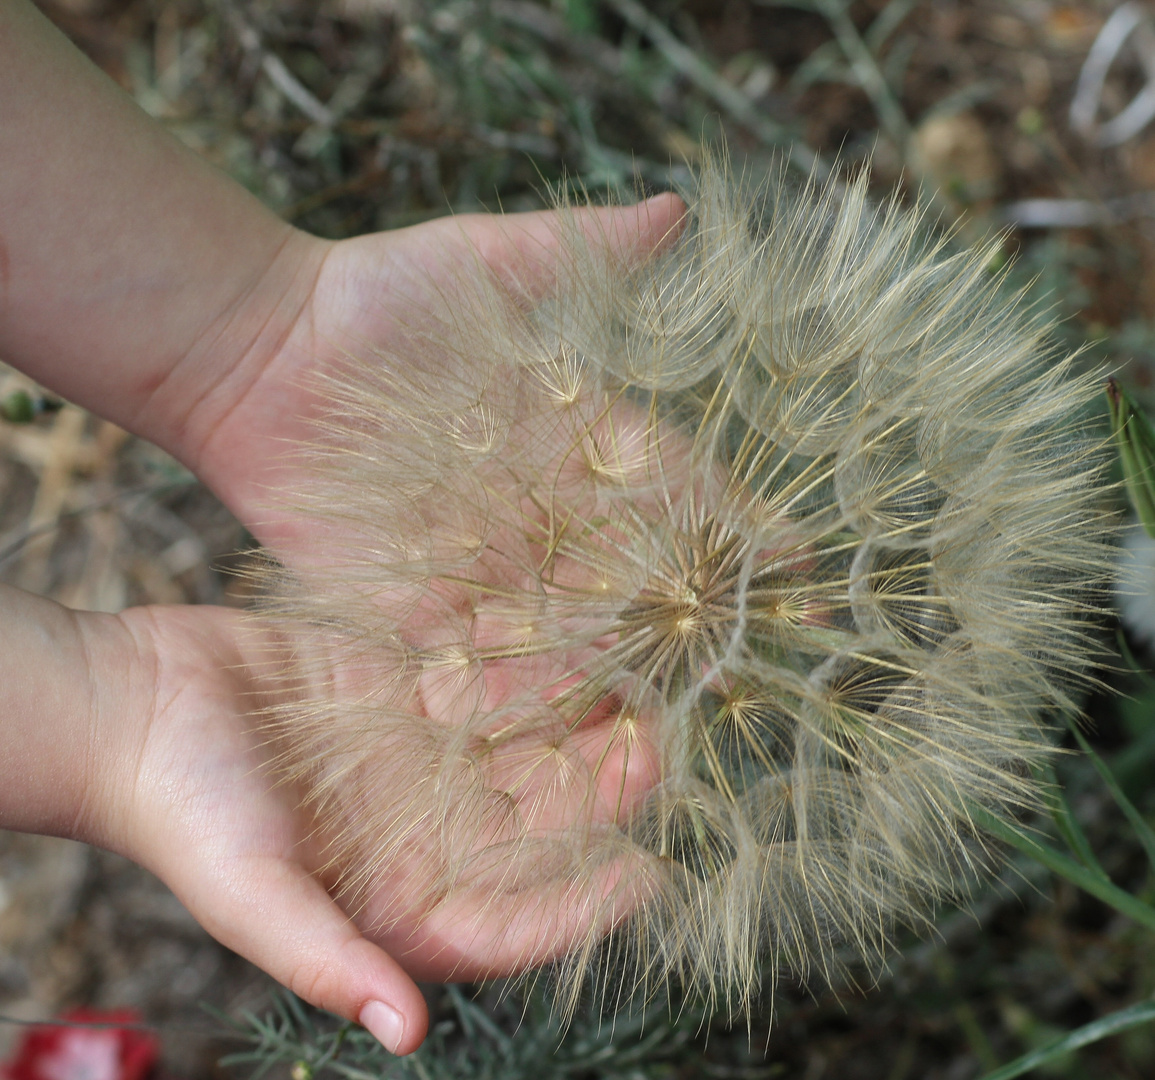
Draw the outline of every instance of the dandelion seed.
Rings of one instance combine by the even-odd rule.
[[[1046,345],[1047,322],[987,271],[988,251],[949,254],[898,204],[871,205],[863,176],[844,187],[789,183],[782,172],[756,190],[713,161],[702,171],[684,235],[645,265],[628,264],[572,228],[554,296],[528,312],[496,292],[428,339],[429,356],[374,356],[328,378],[330,414],[309,452],[316,481],[299,508],[326,521],[327,546],[303,570],[270,571],[266,613],[286,646],[272,666],[282,690],[267,722],[285,747],[281,768],[308,788],[343,895],[367,926],[412,932],[451,920],[463,897],[554,964],[560,1012],[571,1012],[586,981],[611,1001],[650,995],[675,978],[727,1011],[742,1009],[782,971],[832,976],[847,948],[875,961],[895,925],[925,926],[937,901],[962,896],[991,858],[973,823],[975,808],[1006,817],[1036,803],[1029,766],[1047,753],[1046,709],[1066,706],[1090,654],[1109,561],[1099,445],[1079,417],[1095,386]]]

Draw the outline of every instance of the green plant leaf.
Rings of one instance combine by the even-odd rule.
[[[1155,869],[1155,833],[1139,811],[1123,791],[1111,770],[1093,749],[1079,730],[1076,724],[1072,721],[1069,726],[1078,744],[1110,791],[1115,801],[1133,828],[1145,851],[1150,865]]]
[[[1126,488],[1140,521],[1149,535],[1155,538],[1155,428],[1133,399],[1114,379],[1109,379],[1106,393],[1113,437],[1120,456]]]
[[[976,824],[998,838],[1084,890],[1151,931],[1155,931],[1155,909],[1086,867],[1075,859],[1028,835],[1022,829],[996,817],[981,807],[974,807],[971,812]]]
[[[979,1080],[1011,1080],[1035,1069],[1048,1064],[1068,1053],[1109,1036],[1155,1020],[1155,1001],[1148,1000],[1128,1007],[1091,1022],[1044,1046],[1028,1053],[992,1072],[986,1074]]]
[[[1097,859],[1083,830],[1074,815],[1062,787],[1057,779],[1053,766],[1048,763],[1043,772],[1043,779],[1047,786],[1046,798],[1056,827],[1069,848],[1088,869],[1096,873],[1105,880],[1110,880]]]
[[[23,390],[17,390],[6,396],[0,403],[0,417],[11,423],[27,423],[33,420],[36,414],[35,403],[29,393]]]

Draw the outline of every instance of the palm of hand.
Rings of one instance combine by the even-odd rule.
[[[243,670],[254,646],[234,613],[211,609],[127,611],[124,618],[155,655],[155,709],[136,754],[132,801],[137,835],[123,846],[159,872],[209,930],[310,1000],[351,1016],[365,999],[349,969],[380,984],[382,961],[323,891],[322,846],[297,804],[295,791],[270,786],[261,739],[250,731],[255,688]],[[482,266],[499,277],[531,268],[549,282],[554,235],[547,215],[527,215],[511,228],[485,217],[448,220],[394,234],[367,237],[330,247],[309,297],[277,349],[262,358],[249,392],[223,412],[195,466],[245,523],[288,564],[314,540],[309,522],[277,508],[268,491],[292,491],[301,478],[285,447],[308,437],[320,404],[305,375],[369,344],[388,347],[408,313],[436,307],[465,266]],[[466,896],[456,908],[441,909],[433,920],[411,908],[377,939],[404,957],[405,968],[417,976],[437,979],[499,974],[546,958],[575,933],[581,911],[566,913],[565,896],[556,897],[557,924],[510,934],[509,922],[489,930],[484,899]],[[622,243],[646,250],[671,229],[679,207],[671,198],[642,219],[619,215],[600,224],[613,239],[620,226]],[[389,898],[378,895],[363,908],[366,923],[390,907]],[[411,1013],[420,1008],[392,972],[395,996],[410,997]],[[573,808],[555,804],[549,812],[564,818]],[[596,755],[597,747],[585,746],[577,754]]]

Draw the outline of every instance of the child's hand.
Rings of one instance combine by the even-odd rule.
[[[46,729],[10,764],[26,778],[51,759],[61,780],[52,794],[31,793],[18,812],[0,812],[0,824],[73,836],[122,852],[159,875],[212,934],[313,1004],[368,1025],[387,1046],[405,1054],[420,1045],[427,1022],[424,1001],[409,975],[387,952],[364,938],[315,875],[320,855],[310,844],[311,823],[297,812],[294,791],[272,786],[251,715],[260,702],[245,669],[253,643],[238,613],[218,608],[142,607],[114,616],[72,613],[7,589],[0,598],[29,625],[52,625],[52,662],[39,678],[52,683],[66,737]],[[533,271],[543,283],[551,279],[555,221],[546,213],[505,218],[465,217],[331,245],[294,233],[280,257],[315,269],[303,299],[254,290],[247,309],[230,312],[236,326],[260,326],[267,349],[236,349],[241,358],[218,384],[197,384],[195,364],[152,398],[136,419],[141,430],[169,432],[168,445],[224,498],[245,524],[289,562],[309,540],[309,524],[269,508],[298,482],[286,453],[294,440],[310,437],[307,419],[318,411],[306,377],[364,343],[383,343],[464,275]],[[405,953],[405,964],[426,979],[496,974],[546,958],[487,935],[485,925],[465,914],[461,924],[446,923]],[[675,227],[681,204],[666,196],[637,207],[590,212],[589,223],[613,242],[645,253]],[[44,645],[24,632],[12,615],[10,666],[44,669]],[[40,701],[10,712],[34,727]],[[303,275],[286,270],[265,280],[299,283]],[[176,416],[163,410],[172,401],[194,403]],[[229,342],[213,340],[218,355]]]
[[[356,1018],[367,999],[384,1000],[404,1018],[403,1051],[416,1047],[425,1028],[424,1007],[416,988],[393,959],[363,939],[312,875],[316,853],[304,846],[308,824],[293,817],[293,791],[269,790],[266,776],[251,772],[261,757],[249,733],[253,701],[237,664],[246,645],[231,613],[171,609],[160,613],[126,612],[123,620],[143,623],[160,659],[165,683],[184,691],[161,691],[160,700],[176,699],[180,709],[157,708],[147,748],[157,764],[137,774],[146,794],[133,803],[138,840],[127,852],[156,871],[214,934],[316,1005]],[[243,396],[206,398],[207,419],[193,412],[185,427],[207,435],[181,455],[227,501],[245,524],[291,566],[295,552],[309,545],[311,522],[272,508],[299,484],[288,446],[312,435],[304,419],[318,413],[307,376],[367,343],[387,344],[467,274],[523,275],[530,267],[541,282],[552,280],[556,222],[548,213],[505,218],[463,217],[329,245],[310,294],[293,323],[265,355],[247,354]],[[396,928],[387,943],[404,949],[404,965],[421,977],[435,980],[507,973],[547,958],[505,938],[506,925],[492,928],[463,910],[407,941],[405,927]],[[644,254],[675,229],[682,206],[676,198],[663,197],[637,207],[588,212],[591,231]],[[185,758],[205,764],[185,774],[179,799],[170,788]],[[548,951],[548,936],[529,947]]]
[[[0,357],[63,396],[168,449],[207,482],[252,531],[290,565],[309,540],[309,524],[277,508],[297,483],[287,450],[309,434],[320,405],[307,378],[349,351],[396,344],[400,329],[472,275],[494,275],[548,291],[556,255],[552,216],[462,217],[336,244],[297,232],[157,126],[68,43],[27,0],[0,0],[0,343]],[[115,616],[70,612],[46,601],[0,586],[0,826],[77,837],[129,855],[163,878],[209,931],[315,1005],[365,1023],[390,1048],[407,1053],[421,1042],[427,1021],[423,998],[400,964],[358,932],[315,874],[319,859],[292,791],[273,786],[264,768],[268,752],[252,729],[258,698],[246,671],[248,640],[237,612],[211,608],[137,608]],[[638,207],[584,212],[593,236],[642,257],[674,228],[682,209],[676,197],[661,197]],[[433,955],[406,954],[406,962],[428,978],[532,962],[535,956],[495,952],[483,934],[474,933]]]
[[[293,231],[239,313],[231,310],[223,327],[212,326],[189,351],[189,357],[136,417],[137,426],[166,433],[165,445],[214,489],[260,540],[288,553],[292,547],[293,524],[279,519],[277,494],[295,488],[289,448],[294,441],[314,438],[309,421],[317,416],[319,404],[310,387],[311,375],[350,355],[365,358],[366,350],[402,345],[405,334],[421,328],[422,320],[444,307],[455,290],[469,287],[470,278],[490,274],[505,286],[548,291],[555,274],[558,219],[552,212],[508,216],[466,215],[331,244]],[[675,230],[685,207],[675,196],[659,196],[635,207],[578,211],[593,238],[642,257]],[[207,388],[198,376],[197,356],[203,351],[240,358]]]

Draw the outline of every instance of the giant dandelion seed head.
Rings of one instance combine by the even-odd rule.
[[[587,974],[609,999],[651,994],[673,978],[733,1011],[783,971],[830,975],[847,951],[876,959],[894,926],[923,924],[937,899],[958,897],[989,860],[973,813],[1013,814],[1035,801],[1030,766],[1046,753],[1045,711],[1068,706],[1089,652],[1107,557],[1099,449],[1079,417],[1095,388],[1047,345],[1048,324],[989,271],[990,250],[950,253],[907,209],[870,202],[864,175],[845,185],[788,182],[784,170],[755,188],[714,160],[699,177],[684,232],[652,260],[630,262],[563,213],[561,273],[548,298],[531,303],[493,288],[402,354],[372,355],[327,378],[329,413],[308,453],[313,483],[293,504],[318,522],[325,540],[298,568],[270,571],[266,610],[283,644],[274,667],[283,692],[268,716],[288,775],[304,782],[344,895],[366,925],[420,934],[469,902],[485,921],[526,938],[559,976],[559,1009],[572,1010]]]

